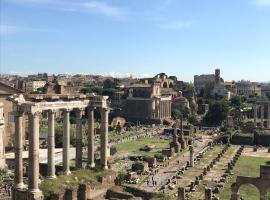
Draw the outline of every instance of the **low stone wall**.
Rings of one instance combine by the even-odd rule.
[[[119,191],[111,190],[109,189],[106,194],[106,197],[109,198],[124,199],[131,199],[135,197],[131,194],[127,192],[123,191]]]
[[[148,192],[134,187],[126,186],[124,187],[126,187],[125,190],[125,191],[130,193],[132,194],[136,197],[141,197],[145,200],[149,200],[154,197],[155,193]]]
[[[243,135],[233,135],[231,140],[232,144],[241,145],[261,145],[266,147],[270,146],[270,134],[257,134],[251,135],[247,134],[247,136]]]
[[[255,133],[254,142],[256,145],[261,145],[266,147],[270,146],[270,134],[266,135],[267,134],[256,135]]]
[[[69,188],[62,192],[57,193],[50,195],[51,196],[45,199],[48,200],[88,200],[95,199],[98,195],[99,194],[103,193],[105,194],[107,189],[108,189],[114,185],[114,182],[117,176],[116,172],[112,172],[104,177],[100,177],[98,181],[100,182],[98,183],[92,183],[86,184],[86,183],[78,185],[78,186],[73,188]]]
[[[254,137],[239,135],[233,135],[232,138],[232,144],[241,145],[253,145],[254,143]]]

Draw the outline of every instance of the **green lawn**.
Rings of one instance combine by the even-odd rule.
[[[265,165],[269,159],[265,158],[257,157],[241,156],[238,161],[233,171],[234,174],[231,180],[230,178],[229,181],[225,186],[224,188],[220,193],[220,200],[226,200],[230,199],[231,193],[231,184],[235,181],[237,176],[259,177],[260,165]],[[239,192],[240,196],[241,196],[246,200],[258,200],[259,198],[259,193],[257,189],[253,186],[249,185],[244,185],[240,188]]]
[[[97,182],[98,177],[99,177],[111,172],[110,170],[105,171],[98,168],[97,169],[91,170],[84,169],[82,170],[72,171],[72,172],[69,176],[65,175],[61,175],[57,176],[57,179],[46,179],[42,181],[40,185],[40,189],[41,189],[45,198],[49,197],[51,194],[63,191],[67,188],[74,188],[72,187],[77,186],[81,183],[90,183]]]
[[[162,152],[160,151],[165,148],[169,148],[169,144],[171,140],[157,137],[152,137],[154,138],[145,138],[133,141],[129,141],[121,144],[116,145],[117,151],[120,152],[125,152],[130,154],[131,155],[149,155],[149,156],[153,155],[158,152]],[[142,148],[147,145],[154,145],[154,148],[150,152],[140,151],[140,148]]]

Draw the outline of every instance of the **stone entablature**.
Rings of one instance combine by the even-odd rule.
[[[36,102],[26,101],[22,95],[14,95],[8,99],[13,102],[13,111],[15,119],[15,169],[14,188],[13,199],[16,200],[21,191],[26,191],[26,188],[23,181],[23,160],[22,156],[23,146],[23,115],[28,114],[29,150],[28,186],[27,190],[29,200],[41,200],[43,197],[42,193],[39,189],[39,121],[41,117],[41,112],[48,112],[48,118],[48,178],[55,178],[55,169],[54,152],[55,148],[54,139],[55,135],[54,124],[55,119],[54,118],[55,112],[59,110],[63,111],[63,170],[64,174],[69,175],[70,173],[69,154],[70,142],[70,110],[76,110],[76,169],[82,168],[82,112],[86,109],[88,112],[88,167],[95,167],[94,152],[94,109],[97,108],[101,110],[101,138],[100,159],[101,165],[106,169],[108,168],[107,164],[109,143],[108,145],[108,119],[109,109],[107,105],[107,97],[99,96],[93,96],[86,99],[68,101],[42,102]]]

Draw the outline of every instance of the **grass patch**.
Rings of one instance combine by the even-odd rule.
[[[110,170],[103,170],[99,168],[97,168],[92,170],[85,169],[74,171],[73,171],[71,175],[60,175],[55,179],[44,179],[40,185],[40,188],[42,191],[45,198],[49,197],[51,194],[61,192],[68,188],[73,188],[77,186],[82,183],[97,183],[98,178],[107,174],[110,173]]]
[[[143,155],[154,156],[154,154],[161,152],[162,149],[164,148],[168,148],[171,140],[157,137],[152,137],[154,138],[145,138],[133,141],[129,141],[121,144],[115,145],[117,149],[118,152],[124,152],[129,153],[135,155]],[[140,151],[140,148],[142,148],[147,145],[150,146],[150,145],[154,145],[155,146],[150,152]]]
[[[270,159],[258,157],[241,156],[238,161],[233,171],[234,175],[233,176],[228,182],[220,193],[220,196],[219,196],[221,200],[225,200],[230,199],[231,193],[231,184],[235,181],[237,176],[260,177],[260,165],[266,165],[269,160]],[[246,200],[255,200],[259,199],[259,194],[258,190],[254,187],[249,185],[244,185],[240,187],[239,192],[240,196],[244,198]]]

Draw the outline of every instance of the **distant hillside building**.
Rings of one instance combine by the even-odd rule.
[[[262,90],[261,85],[257,83],[255,83],[248,81],[240,81],[236,83],[237,91],[237,95],[243,95],[247,96],[254,95],[261,96]]]
[[[201,75],[195,75],[194,78],[194,85],[198,92],[199,90],[200,94],[203,90],[204,96],[210,97],[214,97],[219,96],[224,97],[228,99],[230,99],[231,95],[231,92],[227,89],[226,85],[220,75],[220,69],[215,69],[215,74]]]
[[[162,123],[166,119],[171,119],[171,95],[163,96],[161,94],[161,83],[155,82],[151,84],[135,84],[125,88],[125,92],[127,95],[123,109],[123,114],[125,118],[129,121],[134,121],[134,122],[138,121],[140,122],[149,124],[154,123]]]
[[[24,91],[27,93],[33,92],[37,91],[38,88],[41,88],[45,86],[46,82],[47,81],[36,80],[34,81],[28,81],[24,83]]]
[[[214,86],[215,84],[219,84],[224,83],[224,81],[220,76],[220,69],[216,69],[215,72],[215,74],[211,74],[195,75],[194,78],[194,85],[198,90],[203,89],[204,89],[209,86]]]
[[[3,115],[5,127],[4,125],[4,134],[2,135],[3,139],[3,143],[5,147],[12,143],[12,135],[13,135],[15,130],[14,127],[14,115],[12,114],[13,108],[12,102],[8,101],[7,98],[8,97],[11,95],[16,94],[22,94],[23,92],[23,91],[16,89],[4,83],[0,82],[0,103],[2,103]]]

